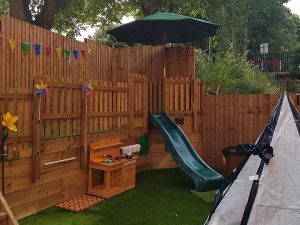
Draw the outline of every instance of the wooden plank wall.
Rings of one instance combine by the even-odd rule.
[[[204,128],[205,130],[204,135],[203,152],[204,160],[210,165],[216,168],[224,169],[222,162],[222,155],[221,150],[224,148],[239,145],[237,144],[254,143],[255,142],[265,126],[279,99],[280,95],[274,94],[270,95],[260,94],[253,94],[249,95],[206,95],[204,99],[204,113],[201,119],[204,123]],[[234,168],[243,159],[239,157],[234,157],[229,166],[229,171]],[[300,98],[295,95],[297,94],[289,94],[299,111],[300,109]]]

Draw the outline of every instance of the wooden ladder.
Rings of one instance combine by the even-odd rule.
[[[0,225],[19,225],[19,224],[17,220],[11,210],[4,197],[0,191]]]

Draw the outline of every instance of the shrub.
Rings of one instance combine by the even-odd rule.
[[[206,81],[207,92],[212,92],[217,94],[240,93],[246,94],[247,93],[269,93],[273,91],[271,87],[272,81],[266,74],[259,70],[251,64],[242,56],[238,56],[234,58],[232,53],[233,52],[229,51],[224,54],[217,54],[213,57],[212,57],[199,51],[196,57],[196,73],[197,77]]]

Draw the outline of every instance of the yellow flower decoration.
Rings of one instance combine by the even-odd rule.
[[[15,124],[14,123],[18,121],[18,116],[12,116],[8,111],[7,113],[3,115],[3,118],[2,125],[8,128],[9,130],[17,132],[17,128]]]

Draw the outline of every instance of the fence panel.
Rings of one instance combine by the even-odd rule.
[[[261,133],[276,105],[280,95],[275,94],[271,95],[261,94],[252,94],[248,95],[205,95],[204,112],[203,117],[201,117],[204,122],[205,129],[204,142],[205,160],[211,165],[215,167],[222,168],[222,149],[240,144],[249,143],[254,143]],[[300,109],[300,96],[295,94],[289,94],[299,111]],[[228,168],[232,169],[241,161],[237,158],[234,158],[228,166]]]

